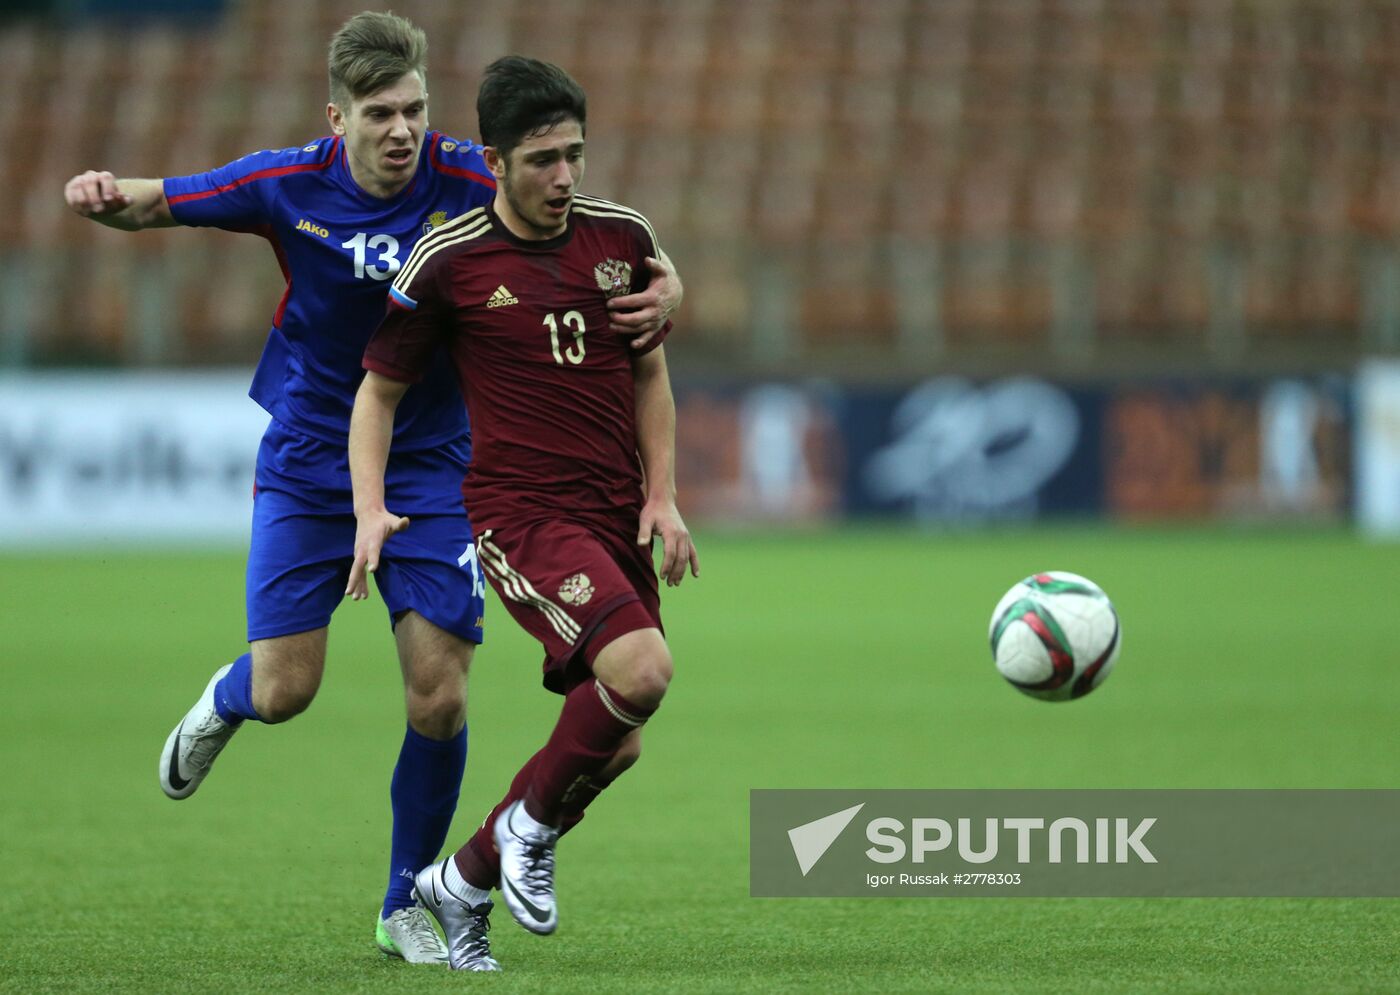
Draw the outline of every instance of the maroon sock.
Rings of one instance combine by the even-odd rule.
[[[559,826],[566,799],[572,793],[586,792],[585,785],[607,765],[626,736],[645,722],[655,710],[638,707],[597,679],[583,683],[569,693],[550,739],[535,761],[537,765],[524,798],[526,813],[543,824]]]
[[[455,855],[458,870],[469,883],[476,887],[489,890],[499,885],[500,856],[494,844],[493,830],[496,817],[510,804],[524,795],[509,796],[493,810],[484,824]],[[595,775],[577,789],[560,810],[560,836],[566,834],[583,820],[585,808],[613,782]]]
[[[613,757],[621,740],[655,711],[645,711],[595,680],[589,680],[570,691],[550,741],[518,771],[505,797],[493,809],[478,831],[454,854],[457,866],[464,879],[477,888],[491,889],[499,882],[499,855],[494,844],[494,824],[501,813],[515,801],[546,790],[559,791],[553,785],[564,784],[554,803],[554,815],[547,820],[530,813],[540,821],[558,824],[561,835],[581,822],[585,808],[612,782],[597,775]],[[541,774],[554,757],[548,781]],[[607,738],[607,746],[593,746]],[[581,739],[584,748],[575,745]]]
[[[592,776],[578,779],[560,807],[560,836],[564,835],[582,821],[586,808],[613,782],[596,774]]]
[[[496,805],[478,830],[454,855],[457,866],[464,879],[475,887],[489,890],[499,883],[499,854],[495,848],[493,832],[496,819],[505,808],[524,797],[544,750],[542,750],[531,757],[515,776],[505,797]]]

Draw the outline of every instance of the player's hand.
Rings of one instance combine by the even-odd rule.
[[[643,292],[608,299],[607,306],[610,313],[609,330],[619,334],[632,336],[631,347],[640,350],[662,329],[670,315],[679,307],[683,296],[683,288],[679,276],[664,260],[647,257],[646,262],[652,273],[651,281]]]
[[[684,578],[687,564],[693,577],[698,577],[699,569],[698,552],[687,528],[673,501],[648,501],[641,512],[637,542],[643,546],[649,545],[654,535],[660,534],[663,544],[663,557],[659,575],[669,587],[679,585]]]
[[[64,187],[65,200],[69,208],[84,217],[116,214],[133,204],[133,197],[120,191],[116,178],[111,172],[90,170],[70,179]]]
[[[350,572],[345,595],[354,600],[362,600],[368,598],[368,575],[377,571],[383,546],[389,537],[408,528],[410,524],[410,518],[395,515],[385,510],[357,515],[357,524],[354,559]]]

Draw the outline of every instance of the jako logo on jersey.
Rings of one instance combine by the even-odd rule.
[[[560,597],[566,604],[583,605],[589,601],[594,593],[594,589],[588,576],[583,573],[578,573],[566,579],[560,587],[558,592]]]
[[[500,285],[492,294],[486,303],[487,308],[493,308],[518,304],[519,300],[509,292],[504,285]]]
[[[446,211],[437,211],[430,214],[423,226],[423,232],[426,236],[434,229],[446,223],[448,219]]]
[[[443,151],[450,152],[457,148],[457,143],[450,141],[443,141],[440,146]]]
[[[317,225],[303,218],[299,220],[296,226],[296,231],[306,231],[323,238],[329,237],[329,231],[325,228]]]
[[[609,258],[595,266],[595,279],[599,287],[609,298],[622,295],[628,292],[631,282],[632,269],[629,263]]]

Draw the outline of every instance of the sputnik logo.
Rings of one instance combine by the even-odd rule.
[[[788,836],[801,872],[804,877],[827,851],[863,807],[863,803],[788,830]]]

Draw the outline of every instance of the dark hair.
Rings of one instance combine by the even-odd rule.
[[[477,104],[479,137],[484,145],[494,147],[505,157],[528,136],[548,130],[568,118],[574,118],[586,131],[586,97],[578,83],[559,67],[536,59],[513,55],[497,59],[486,68],[478,93]]]
[[[348,113],[351,100],[368,96],[392,84],[408,72],[415,71],[425,77],[427,44],[424,32],[409,21],[391,13],[366,11],[351,18],[333,36],[327,53],[331,101]]]

